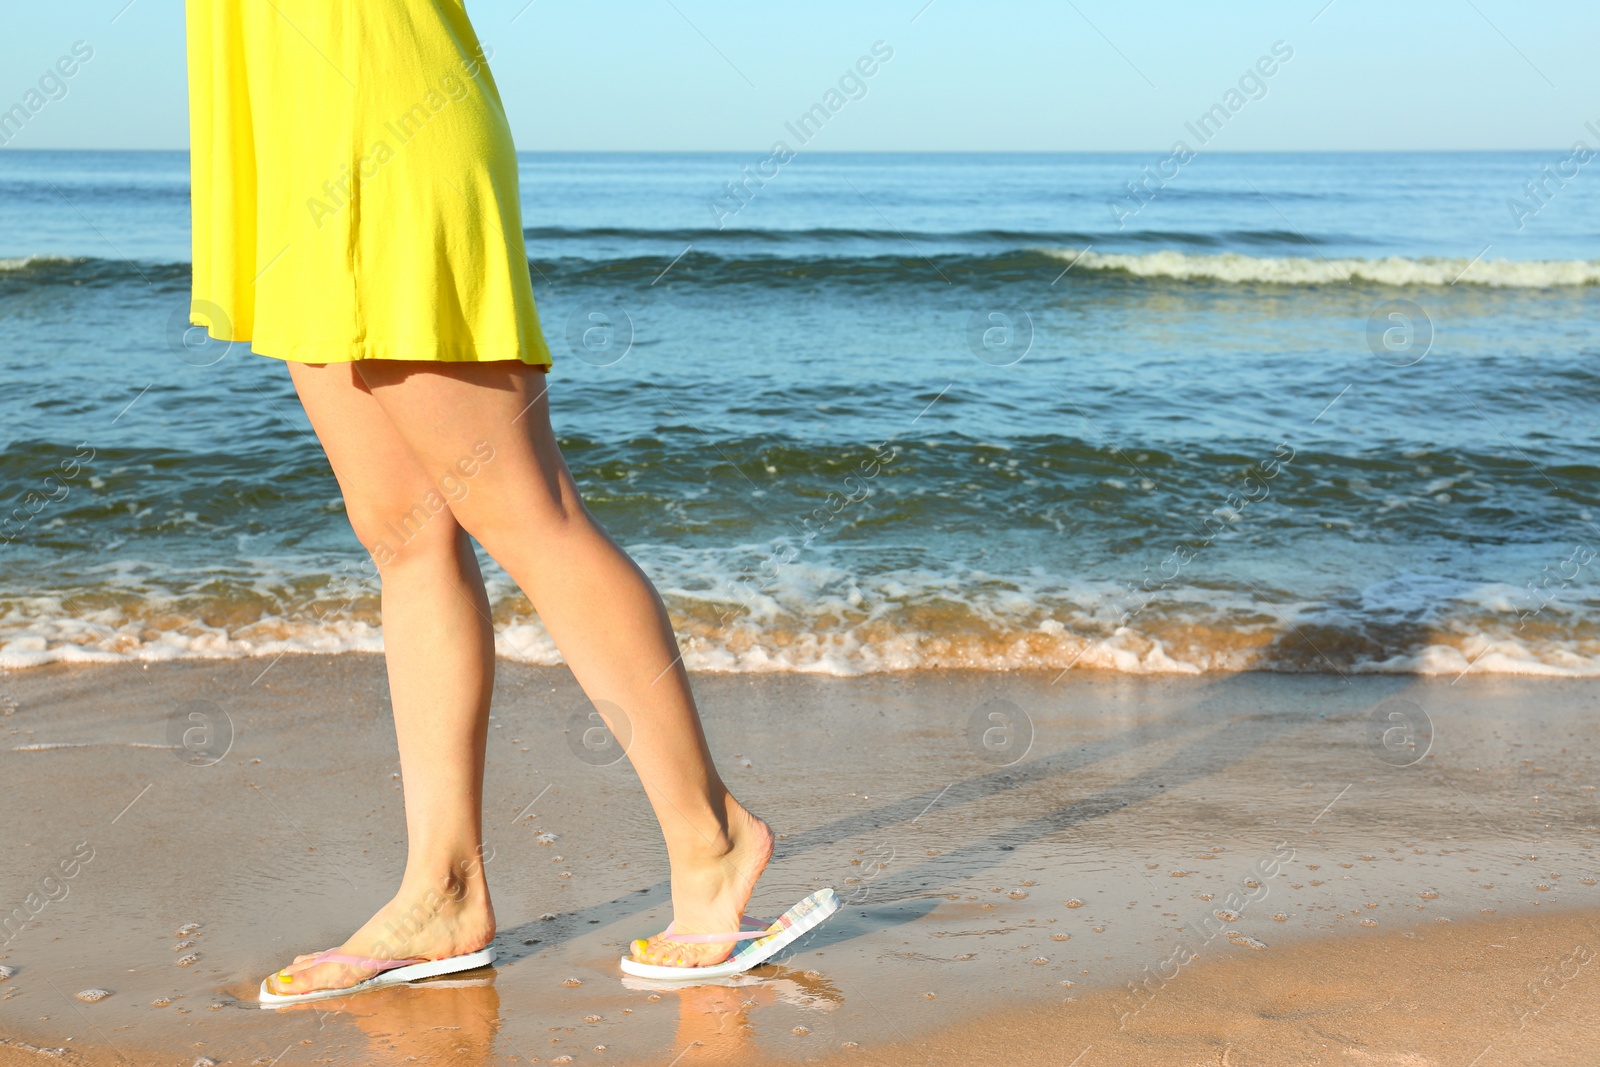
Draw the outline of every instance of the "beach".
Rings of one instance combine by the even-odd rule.
[[[5,863],[0,898],[11,916],[0,952],[0,1062],[135,1063],[695,1063],[1362,1064],[1591,1063],[1600,911],[1595,694],[1585,681],[1488,675],[1442,678],[1245,672],[1194,677],[1074,672],[921,671],[846,677],[791,673],[694,675],[713,751],[732,788],[779,832],[778,852],[751,905],[769,915],[825,884],[845,900],[843,911],[771,965],[723,986],[659,987],[620,976],[616,957],[668,918],[665,856],[636,781],[616,745],[585,735],[588,707],[564,668],[501,662],[486,784],[486,862],[499,922],[494,969],[342,1000],[268,1012],[252,1002],[261,977],[293,955],[335,945],[389,896],[404,861],[404,825],[381,658],[350,654],[45,666],[12,674],[0,737]]]

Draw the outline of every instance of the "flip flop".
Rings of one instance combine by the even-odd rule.
[[[670,924],[664,936],[685,943],[724,943],[755,939],[722,963],[701,967],[675,967],[642,963],[626,956],[620,959],[620,967],[626,974],[641,978],[672,982],[697,981],[722,978],[749,970],[765,962],[818,926],[839,909],[840,901],[832,888],[824,888],[803,899],[773,922],[759,930],[709,934],[673,934]]]
[[[261,983],[258,1000],[264,1008],[350,995],[392,985],[402,984],[426,978],[476,969],[492,964],[497,956],[495,948],[490,946],[477,952],[436,960],[411,959],[395,960],[381,960],[344,954],[333,951],[319,953],[312,963],[335,962],[370,969],[379,969],[382,973],[348,987],[330,990],[319,990],[303,994],[276,994],[269,991],[265,978]]]

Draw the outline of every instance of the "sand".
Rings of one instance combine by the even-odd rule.
[[[335,945],[393,892],[405,854],[399,782],[380,660],[348,656],[42,668],[3,679],[12,713],[0,718],[0,921],[0,967],[0,1064],[49,1062],[165,1064],[694,1063],[1386,1064],[1591,1064],[1600,1060],[1594,1018],[1600,1005],[1596,692],[1588,683],[1492,676],[1439,679],[1254,674],[1193,678],[928,672],[847,679],[792,675],[697,675],[712,746],[734,790],[784,835],[752,910],[772,915],[820,884],[836,886],[848,907],[775,965],[731,984],[678,989],[622,981],[615,962],[627,941],[667,921],[664,853],[628,765],[581,744],[586,706],[566,671],[501,664],[486,792],[488,867],[500,924],[496,968],[430,984],[270,1012],[252,1003],[260,977],[295,954]]]

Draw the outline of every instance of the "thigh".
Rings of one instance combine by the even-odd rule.
[[[453,479],[452,510],[460,524],[482,542],[494,536],[582,516],[582,504],[550,427],[545,372],[513,360],[476,364],[413,364],[377,360],[359,363],[361,376],[414,457],[434,479]]]
[[[344,497],[347,514],[357,536],[381,567],[423,547],[452,545],[460,529],[450,509],[454,482],[437,480],[419,460],[352,364],[290,364],[290,371],[296,390],[329,460]]]

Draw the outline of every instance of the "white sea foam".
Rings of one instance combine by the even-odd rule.
[[[382,637],[376,625],[350,620],[299,620],[265,619],[232,632],[208,624],[200,618],[169,618],[163,629],[152,629],[147,620],[107,618],[112,613],[100,612],[92,619],[54,613],[7,617],[0,627],[0,668],[20,669],[56,663],[156,662],[193,659],[227,659],[299,653],[382,652]]]
[[[682,636],[683,661],[690,670],[735,673],[807,673],[848,676],[924,669],[1094,671],[1134,674],[1201,674],[1247,670],[1330,671],[1336,667],[1346,673],[1438,675],[1509,674],[1561,677],[1600,677],[1600,648],[1525,640],[1510,634],[1439,634],[1437,641],[1378,659],[1319,643],[1332,662],[1309,656],[1284,657],[1276,650],[1277,639],[1290,637],[1288,627],[1252,642],[1223,641],[1210,647],[1189,635],[1155,634],[1127,626],[1110,635],[1082,634],[1058,624],[981,636],[907,631],[893,632],[866,625],[777,634],[753,621],[728,627],[723,634]],[[284,635],[271,641],[201,640],[170,632],[116,649],[95,644],[59,643],[19,649],[13,642],[0,649],[0,666],[16,669],[55,663],[157,662],[190,659],[275,658],[284,653],[326,654],[382,652],[381,633],[374,630],[357,638],[315,622],[286,627]],[[537,620],[522,620],[498,629],[496,652],[507,660],[544,666],[559,666],[563,660]]]
[[[648,552],[673,618],[688,669],[740,673],[796,672],[844,676],[925,669],[1099,671],[1134,674],[1193,674],[1250,670],[1456,675],[1469,673],[1600,677],[1600,642],[1586,622],[1597,604],[1575,596],[1549,604],[1524,626],[1528,606],[1511,586],[1407,573],[1328,600],[1275,597],[1269,611],[1252,589],[1170,588],[1137,606],[1126,589],[1107,582],[1068,581],[1042,572],[1005,576],[970,570],[903,570],[873,576],[855,575],[824,562],[793,563],[769,586],[736,596],[725,583],[712,581],[687,551],[673,565],[664,551]],[[134,619],[104,608],[87,617],[73,617],[61,604],[41,599],[0,618],[0,667],[24,668],[53,663],[153,662],[192,659],[274,658],[285,653],[381,653],[384,644],[375,618],[268,617],[228,630],[168,609]],[[538,618],[516,614],[514,595],[492,576],[491,597],[497,608],[496,649],[507,660],[553,667],[563,660]]]
[[[18,257],[0,257],[0,271],[13,271],[26,269],[37,264],[54,263],[69,263],[82,261],[76,257],[43,254]]]
[[[1046,248],[1042,252],[1073,263],[1072,272],[1119,272],[1141,277],[1297,286],[1343,284],[1353,281],[1400,287],[1466,284],[1503,288],[1537,289],[1600,284],[1600,260],[1544,260],[1524,261],[1443,257],[1387,257],[1378,259],[1302,257],[1260,257],[1237,253],[1193,254],[1169,250],[1139,254],[1103,253],[1086,250]]]

